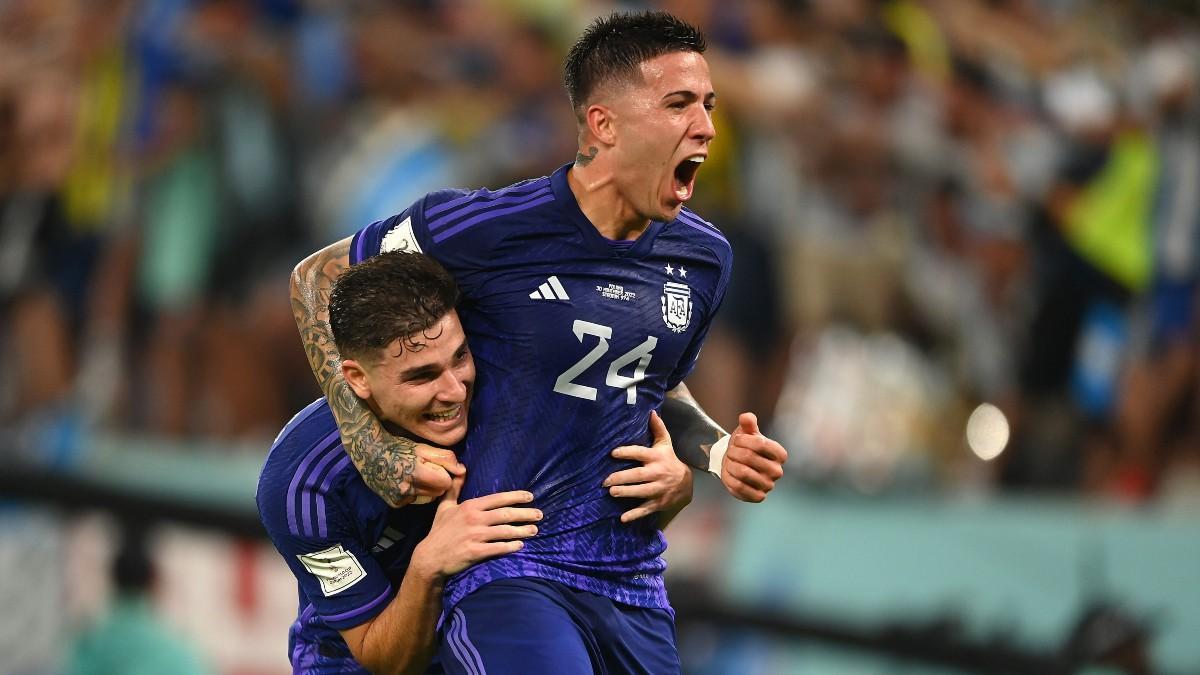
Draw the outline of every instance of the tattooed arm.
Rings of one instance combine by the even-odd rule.
[[[676,454],[682,461],[691,467],[705,471],[709,469],[710,456],[713,445],[723,437],[729,434],[707,415],[690,393],[686,385],[681,383],[674,389],[667,391],[660,412],[673,440]]]
[[[741,501],[762,502],[783,474],[783,466],[787,458],[787,451],[777,442],[764,436],[759,430],[756,416],[752,413],[743,413],[739,419],[739,426],[732,434],[728,434],[704,412],[683,383],[668,392],[661,408],[661,415],[673,439],[676,455],[689,466],[717,474],[728,491]]]
[[[341,372],[341,357],[333,341],[328,309],[333,281],[348,267],[351,238],[347,238],[318,251],[298,263],[291,276],[290,291],[292,310],[309,363],[336,419],[343,444],[366,484],[392,507],[401,507],[420,497],[424,500],[441,495],[450,487],[450,476],[440,469],[423,466],[426,460],[456,464],[451,453],[415,443],[411,440],[388,433],[366,404],[353,393]]]

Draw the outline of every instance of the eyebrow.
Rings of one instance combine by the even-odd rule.
[[[419,366],[402,371],[399,376],[401,381],[407,381],[429,376],[435,375],[441,372],[442,368],[438,365],[428,364],[430,365]],[[467,349],[467,341],[464,339],[453,354],[457,357]]]
[[[666,94],[661,98],[664,100],[674,96],[679,96],[689,100],[696,100],[699,98],[697,94],[690,90],[676,90]],[[709,91],[704,97],[704,101],[712,102],[716,100],[717,96],[715,92]]]
[[[400,380],[407,381],[417,379],[433,375],[440,371],[439,367],[432,365],[426,365],[413,368],[400,372]]]

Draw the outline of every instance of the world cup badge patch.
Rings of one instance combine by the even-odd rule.
[[[691,290],[686,284],[667,281],[664,285],[664,292],[661,298],[662,317],[669,329],[676,333],[683,333],[689,327],[692,311]]]

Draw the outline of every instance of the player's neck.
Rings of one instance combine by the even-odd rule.
[[[382,409],[374,398],[362,399],[387,432],[395,436],[407,438],[411,440],[415,440],[412,434],[402,427],[385,417]]]
[[[567,174],[568,184],[582,212],[602,236],[612,240],[634,240],[649,227],[650,221],[636,213],[619,192],[611,166],[600,157],[595,157],[594,161],[584,164],[577,162]]]

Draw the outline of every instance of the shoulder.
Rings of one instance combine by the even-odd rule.
[[[285,529],[295,534],[304,529],[306,516],[315,517],[316,513],[306,501],[326,503],[325,496],[356,474],[349,456],[343,449],[335,420],[323,397],[302,410],[287,424],[273,443],[259,478],[256,499],[261,518],[269,530]]]
[[[356,234],[354,263],[377,252],[404,250],[429,253],[443,259],[450,251],[446,248],[469,239],[473,242],[466,247],[469,251],[482,245],[477,236],[482,232],[496,229],[485,225],[499,221],[507,225],[529,219],[532,211],[553,202],[554,196],[550,178],[545,176],[526,180],[495,190],[487,188],[469,189],[457,188],[440,190],[426,194],[401,213],[371,224]],[[472,232],[472,237],[458,238],[461,233]]]
[[[280,431],[272,443],[264,469],[281,469],[289,465],[300,455],[313,445],[321,444],[323,439],[337,430],[336,423],[326,399],[322,397],[315,400],[295,414]]]
[[[459,190],[446,190],[428,194],[422,205],[423,223],[434,243],[440,243],[461,233],[504,218],[516,217],[554,201],[554,195],[549,177],[544,176],[526,180],[495,190],[484,188],[469,191]]]
[[[669,224],[668,231],[676,236],[685,238],[693,244],[709,250],[723,265],[732,259],[732,249],[726,236],[711,222],[685,207],[680,212],[676,219]]]
[[[477,209],[506,204],[519,204],[551,190],[550,178],[545,176],[523,180],[495,190],[485,187],[473,189],[447,189],[429,193],[421,201],[421,211],[427,222],[448,219],[473,206]]]

